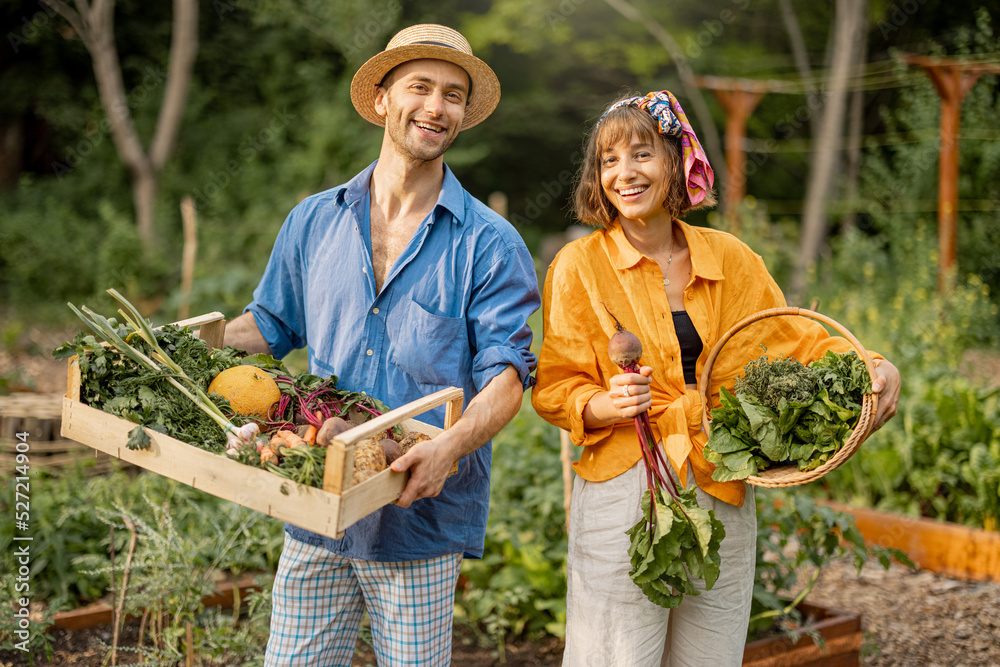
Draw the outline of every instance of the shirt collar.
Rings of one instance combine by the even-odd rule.
[[[707,280],[725,280],[712,248],[697,229],[680,220],[675,219],[675,223],[679,226],[688,244],[692,267],[692,278],[701,278]],[[606,233],[609,240],[610,257],[613,267],[617,270],[624,270],[636,266],[645,256],[633,247],[628,240],[617,217]]]
[[[463,188],[448,166],[444,163],[444,176],[440,192],[434,210],[434,215],[430,216],[429,224],[438,219],[445,212],[450,213],[454,222],[460,225],[464,223],[465,215],[465,201]],[[342,191],[343,201],[350,207],[356,206],[368,193],[371,176],[377,164],[377,160],[346,183]]]

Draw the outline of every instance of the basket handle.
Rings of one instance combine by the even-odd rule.
[[[867,351],[854,335],[835,320],[815,311],[797,307],[779,307],[760,311],[749,316],[736,324],[720,338],[707,357],[699,384],[699,392],[702,402],[702,422],[705,433],[709,433],[710,426],[709,409],[709,400],[710,380],[712,368],[724,345],[737,333],[751,324],[770,317],[781,316],[802,316],[811,318],[827,324],[850,342],[864,362],[872,383],[876,377],[873,363]],[[872,394],[872,409],[873,415],[877,408],[877,394]]]

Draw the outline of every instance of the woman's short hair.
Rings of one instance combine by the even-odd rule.
[[[630,142],[634,137],[643,142],[655,143],[663,147],[671,180],[664,203],[664,209],[673,217],[681,217],[689,210],[714,206],[716,202],[715,192],[709,190],[704,200],[697,206],[691,206],[684,175],[680,140],[660,134],[653,118],[644,110],[628,106],[623,106],[608,113],[591,131],[587,139],[584,159],[578,172],[573,199],[574,213],[580,221],[599,227],[610,227],[619,213],[605,195],[601,182],[601,161],[603,153],[623,142]]]

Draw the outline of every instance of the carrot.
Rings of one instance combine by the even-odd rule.
[[[296,435],[287,438],[288,447],[289,449],[302,446],[303,447],[308,447],[309,443],[304,439]]]
[[[285,435],[282,434],[286,432],[280,431],[274,434],[273,434],[269,442],[269,445],[271,449],[276,451],[279,448],[288,444]]]
[[[267,462],[272,462],[277,463],[278,455],[269,447],[264,447],[260,453],[260,461],[262,468]]]
[[[269,444],[272,449],[280,454],[280,450],[283,448],[291,449],[300,446],[308,446],[307,442],[295,432],[287,430],[280,430],[272,436]]]
[[[310,422],[303,436],[304,441],[311,446],[315,446],[318,431],[318,427]],[[315,417],[322,422],[322,414],[318,410]]]

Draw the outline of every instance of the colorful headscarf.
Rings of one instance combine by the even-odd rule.
[[[679,139],[682,147],[686,187],[691,205],[696,206],[704,200],[714,183],[714,173],[709,163],[705,152],[676,97],[668,91],[649,92],[645,97],[633,97],[618,101],[606,110],[598,121],[598,125],[613,110],[627,106],[639,108],[649,113],[657,124],[659,133]]]

